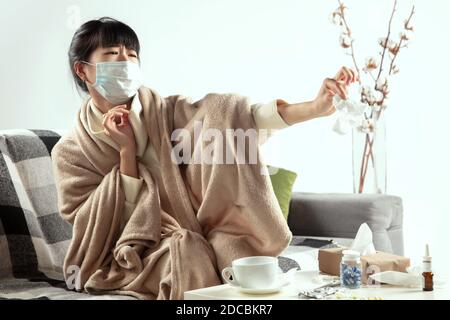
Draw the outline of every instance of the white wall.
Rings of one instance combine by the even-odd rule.
[[[30,0],[8,1],[0,0],[0,80],[2,101],[0,105],[0,129],[19,128],[64,128],[72,125],[80,100],[72,84],[67,63],[67,51],[72,35],[80,22],[108,15],[128,23],[139,35],[142,47],[142,59],[147,85],[166,95],[180,93],[198,98],[209,92],[238,92],[249,96],[256,102],[279,98],[297,102],[314,98],[323,78],[334,75],[341,65],[351,66],[351,61],[338,46],[338,30],[328,22],[329,13],[337,6],[337,1],[287,0],[280,1],[256,0],[241,1],[235,0],[146,1]],[[449,53],[447,16],[450,4],[447,0],[415,0],[417,14],[413,20],[416,31],[410,48],[401,52],[398,62],[401,70],[393,82],[388,115],[388,193],[401,196],[404,200],[406,253],[416,262],[420,262],[425,241],[430,243],[437,270],[442,270],[449,261],[448,252],[450,220],[450,161],[448,124],[450,117],[448,97]],[[298,124],[280,132],[263,147],[268,161],[300,173],[295,189],[299,191],[324,192],[352,192],[351,163],[351,136],[339,136],[331,131],[333,117]],[[385,35],[392,0],[365,1],[347,0],[350,21],[356,40],[357,54],[361,65],[366,55],[377,53],[376,39]],[[395,26],[399,25],[408,14],[412,0],[400,0]]]

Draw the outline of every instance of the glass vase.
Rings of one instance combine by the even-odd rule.
[[[353,188],[354,193],[386,193],[387,172],[386,167],[386,124],[384,112],[375,112],[364,120],[362,125],[352,129]]]

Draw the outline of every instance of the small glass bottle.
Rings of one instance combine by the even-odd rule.
[[[422,277],[423,275],[422,281],[422,285],[423,291],[433,291],[433,276],[432,267],[431,265],[432,259],[429,252],[429,247],[427,243],[425,251],[425,254],[423,258],[423,270]]]
[[[341,285],[346,288],[355,289],[360,288],[361,284],[362,272],[362,267],[360,259],[360,253],[357,251],[349,250],[345,250],[344,249],[340,267],[340,271]]]

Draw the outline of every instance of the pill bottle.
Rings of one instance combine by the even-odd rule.
[[[340,266],[340,273],[341,285],[346,288],[355,289],[360,288],[361,284],[362,272],[362,267],[360,257],[360,253],[357,251],[349,250],[345,250],[341,253],[343,253]]]

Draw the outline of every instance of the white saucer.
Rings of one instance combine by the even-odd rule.
[[[289,284],[289,281],[283,280],[281,280],[274,284],[273,286],[265,288],[257,288],[259,289],[251,288],[246,288],[238,286],[235,287],[240,291],[240,292],[250,294],[265,294],[274,293],[279,291],[285,286]]]

